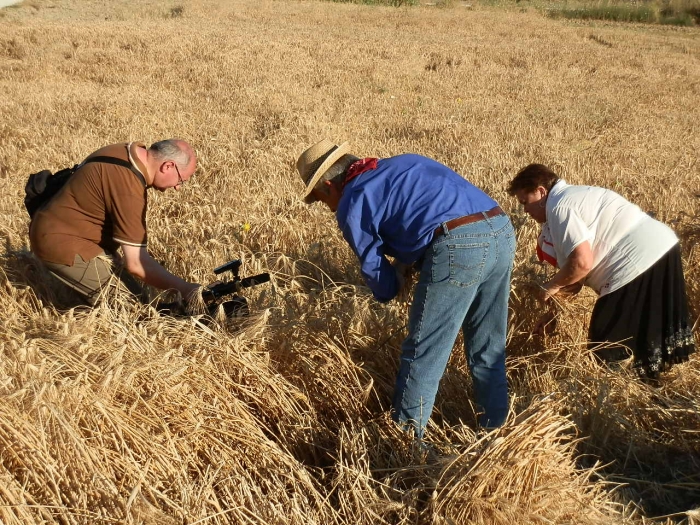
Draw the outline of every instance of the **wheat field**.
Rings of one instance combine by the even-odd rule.
[[[550,165],[570,182],[601,185],[617,191],[673,227],[681,239],[693,320],[700,314],[700,29],[552,19],[528,7],[461,4],[396,8],[293,0],[144,0],[29,0],[0,10],[0,258],[0,524],[432,524],[700,524],[700,356],[673,368],[656,387],[635,381],[629,365],[602,368],[587,354],[585,340],[593,292],[561,305],[558,333],[541,340],[528,334],[539,312],[531,291],[551,271],[533,262],[537,228],[504,189],[520,167],[535,161]],[[294,163],[302,150],[323,137],[350,142],[355,155],[383,157],[413,151],[439,160],[489,192],[511,215],[519,236],[512,286],[507,365],[513,410],[505,427],[489,433],[477,429],[469,375],[459,340],[441,385],[427,438],[439,454],[428,458],[391,424],[388,411],[409,306],[397,300],[384,306],[373,301],[332,217],[322,205],[304,206]],[[199,153],[199,168],[192,182],[178,192],[149,193],[149,251],[176,275],[205,284],[215,279],[211,269],[231,259],[243,259],[243,276],[270,271],[272,282],[245,291],[253,315],[238,321],[169,318],[122,298],[92,310],[77,306],[74,297],[52,281],[28,250],[28,219],[21,200],[28,173],[72,165],[106,143],[134,140],[150,142],[169,137],[188,139]]]

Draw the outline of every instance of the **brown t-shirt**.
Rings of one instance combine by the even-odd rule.
[[[31,249],[42,260],[59,264],[72,265],[77,253],[87,262],[102,252],[113,252],[122,244],[145,247],[147,242],[146,225],[147,197],[145,184],[140,177],[128,168],[112,164],[93,162],[84,165],[75,172],[61,190],[41,209],[36,213],[30,226]],[[141,143],[122,143],[104,147],[89,156],[109,156],[129,161],[143,175],[147,170],[136,155],[136,149],[146,147]]]

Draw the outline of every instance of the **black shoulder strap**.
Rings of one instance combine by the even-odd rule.
[[[97,156],[89,158],[83,162],[83,165],[89,163],[104,163],[118,165],[127,168],[134,173],[144,186],[145,188],[147,185],[143,175],[132,165],[129,161],[113,157],[107,156]]]

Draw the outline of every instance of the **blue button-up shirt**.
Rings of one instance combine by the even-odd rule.
[[[376,169],[365,172],[348,182],[341,197],[336,214],[338,224],[346,240],[359,259],[363,276],[377,301],[384,302],[393,299],[398,292],[398,283],[395,270],[384,255],[392,256],[405,264],[412,264],[420,258],[432,241],[435,229],[444,222],[458,217],[492,209],[498,205],[492,198],[447,167],[431,159],[416,154],[407,154],[379,160]]]

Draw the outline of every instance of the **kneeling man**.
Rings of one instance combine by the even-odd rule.
[[[193,148],[184,140],[171,139],[157,142],[149,147],[140,142],[122,143],[106,146],[88,156],[57,194],[34,214],[30,227],[31,250],[45,265],[54,276],[75,290],[91,305],[95,305],[104,290],[118,282],[114,277],[124,269],[131,275],[156,288],[177,290],[186,300],[199,288],[198,284],[188,282],[170,273],[151,257],[147,250],[146,212],[148,187],[163,191],[169,188],[179,189],[195,172],[197,161]],[[132,292],[139,294],[139,284],[123,275],[122,280]],[[116,251],[121,247],[123,258]]]

